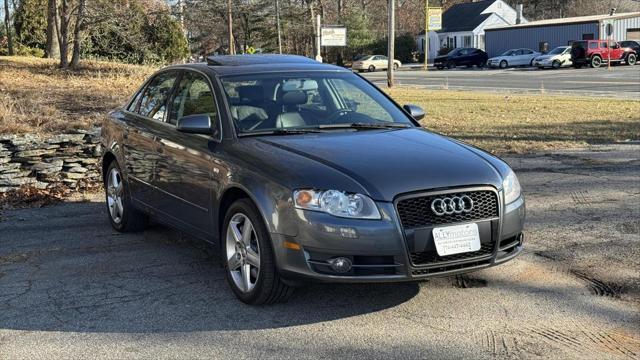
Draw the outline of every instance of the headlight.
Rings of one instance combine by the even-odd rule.
[[[366,195],[358,194],[351,194],[336,190],[327,190],[325,191],[306,189],[294,191],[293,195],[295,207],[301,209],[324,212],[339,217],[365,219],[380,219],[381,216],[377,207],[373,200]]]
[[[508,204],[518,199],[521,193],[521,187],[517,178],[514,172],[510,170],[508,174],[503,181],[503,186],[505,197],[505,204]]]

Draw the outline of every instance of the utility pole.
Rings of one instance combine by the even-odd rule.
[[[232,12],[232,0],[228,0],[227,2],[228,12],[228,35],[229,47],[228,51],[229,55],[235,55],[235,46],[233,34]]]
[[[394,83],[394,68],[393,70],[394,62],[394,57],[395,23],[395,0],[389,0],[388,8],[388,60],[387,77],[388,87],[391,88]]]
[[[316,53],[315,57],[316,61],[321,62],[323,61],[321,54],[321,17],[319,13],[316,18]]]
[[[424,70],[427,71],[428,69],[428,62],[429,40],[429,0],[426,0],[425,9],[425,35],[424,39],[425,39],[423,46],[424,58]]]
[[[282,49],[281,30],[280,22],[279,5],[279,1],[275,0],[275,4],[276,10],[275,8],[276,16],[277,33],[279,54],[282,54]]]

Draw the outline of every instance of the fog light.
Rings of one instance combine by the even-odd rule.
[[[343,257],[339,257],[328,260],[328,261],[330,265],[333,270],[339,273],[343,273],[347,272],[351,269],[352,265],[352,263],[350,259]]]
[[[524,235],[522,232],[518,237],[519,245],[521,246],[523,244],[524,240]]]

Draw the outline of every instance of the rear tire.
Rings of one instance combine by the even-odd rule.
[[[399,67],[397,63],[394,63],[393,66],[393,70],[395,70],[393,71],[398,70]]]
[[[374,72],[376,70],[375,67],[376,66],[371,65],[368,67],[368,71],[370,72]]]
[[[107,212],[112,227],[119,232],[134,232],[144,230],[148,222],[148,217],[132,205],[128,184],[124,180],[121,170],[117,162],[114,159],[110,164],[104,177],[104,183]]]
[[[632,66],[634,66],[636,64],[637,60],[637,58],[635,54],[629,54],[627,57],[626,61],[627,65]]]
[[[601,57],[596,55],[592,57],[590,64],[592,68],[599,68],[602,64],[602,59]]]
[[[229,208],[226,214],[221,234],[222,244],[222,261],[229,285],[234,293],[242,302],[252,305],[269,304],[277,302],[286,302],[293,293],[294,288],[284,283],[281,278],[276,267],[271,238],[257,208],[250,200],[245,198],[236,201]]]

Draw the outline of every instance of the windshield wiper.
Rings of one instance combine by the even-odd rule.
[[[407,124],[393,123],[365,123],[357,122],[355,123],[331,124],[325,124],[317,126],[320,129],[346,129],[350,128],[357,129],[376,129],[399,128],[406,128],[411,127]]]
[[[323,131],[317,129],[313,129],[291,128],[292,129],[285,128],[281,128],[277,129],[261,131],[241,133],[238,134],[238,137],[256,136],[273,135],[287,135],[298,134],[315,133],[319,133]]]

